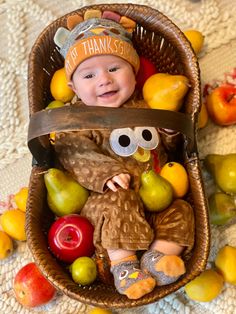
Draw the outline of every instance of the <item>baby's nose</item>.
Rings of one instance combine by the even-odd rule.
[[[99,83],[100,86],[108,85],[112,83],[112,77],[110,73],[108,72],[104,72],[100,74],[100,78]]]

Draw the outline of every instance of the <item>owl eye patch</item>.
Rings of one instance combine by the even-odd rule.
[[[125,278],[126,276],[127,278],[128,272],[129,274],[128,270],[124,270],[120,273],[119,278],[119,280],[121,280]]]
[[[158,145],[160,141],[160,139],[157,130],[153,127],[136,127],[134,130],[135,135],[138,140],[138,145],[144,149],[149,150],[155,149]]]
[[[160,139],[156,129],[153,127],[137,127],[133,129],[129,128],[122,128],[113,130],[110,135],[110,144],[113,151],[118,155],[123,157],[127,157],[133,155],[137,150],[139,146],[146,150],[150,150],[154,149],[159,145]]]
[[[130,128],[123,128],[119,129],[116,129],[111,132],[110,137],[110,145],[112,149],[117,155],[125,157],[130,156],[135,153],[135,152],[138,148],[138,146],[135,135],[132,129]]]

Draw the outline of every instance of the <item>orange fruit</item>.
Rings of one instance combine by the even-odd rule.
[[[185,285],[185,291],[189,298],[196,301],[204,302],[208,302],[212,300],[217,297],[220,293],[223,287],[224,282],[223,277],[214,270],[212,269],[207,269],[194,279]]]
[[[160,172],[160,175],[166,179],[172,186],[175,198],[181,198],[187,193],[189,186],[189,181],[187,172],[184,167],[180,163],[174,162],[167,162],[162,168]]]
[[[26,206],[28,195],[28,187],[22,187],[14,196],[14,200],[18,209],[22,210],[24,213],[26,210]]]
[[[217,269],[221,274],[226,282],[230,283],[231,284],[236,285],[236,248],[232,246],[226,245],[219,250],[216,257],[215,262]]]
[[[112,312],[110,310],[97,307],[94,308],[89,311],[89,314],[112,314]]]
[[[25,241],[26,239],[25,226],[25,213],[22,211],[18,209],[9,209],[2,214],[0,218],[0,223],[2,227],[3,230],[11,237],[15,239],[21,241]]]
[[[58,70],[53,74],[50,84],[50,89],[51,93],[55,100],[58,100],[64,103],[67,102],[68,102],[73,98],[74,94],[74,93],[71,88],[67,85],[68,82],[66,76],[65,70],[66,69],[62,68]]]
[[[200,53],[200,52],[202,49],[204,42],[204,38],[203,34],[199,31],[194,29],[188,29],[190,30],[186,30],[183,32],[187,38],[190,42],[195,53],[196,54]]]
[[[208,114],[205,103],[202,103],[201,109],[198,117],[198,128],[202,128],[205,127],[208,121]]]
[[[11,238],[10,238],[6,232],[0,230],[0,260],[7,258],[13,251],[13,242]]]

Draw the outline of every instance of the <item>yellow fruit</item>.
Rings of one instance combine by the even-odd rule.
[[[26,239],[25,226],[25,213],[22,211],[18,209],[11,209],[6,211],[1,215],[0,219],[0,223],[4,231],[10,236],[15,239],[21,241],[25,241]]]
[[[8,236],[6,232],[0,230],[0,260],[7,258],[13,251],[13,244],[12,239]]]
[[[24,187],[20,189],[14,196],[14,200],[16,204],[17,208],[25,212],[26,210],[26,206],[28,195],[28,187]]]
[[[222,275],[225,281],[234,285],[236,285],[236,248],[228,245],[227,245],[222,248],[221,248],[217,254],[215,261],[215,266],[216,264],[217,269]]]
[[[189,29],[190,30],[186,30],[183,32],[187,38],[190,42],[195,53],[196,54],[198,54],[201,50],[203,46],[204,41],[204,37],[201,32],[197,30]]]
[[[208,113],[206,107],[206,106],[203,102],[201,108],[198,119],[198,128],[202,128],[205,127],[208,121]]]
[[[175,162],[167,162],[162,168],[160,172],[160,175],[166,179],[172,185],[175,199],[176,198],[180,198],[184,196],[187,192],[189,187],[189,181],[187,172],[183,166],[179,163]]]
[[[91,309],[88,314],[111,314],[113,313],[109,310],[96,307],[96,308]]]
[[[54,73],[52,79],[51,78],[50,89],[51,93],[55,100],[58,100],[64,102],[64,103],[69,101],[73,98],[74,94],[74,93],[70,87],[68,87],[67,82],[68,84],[64,68],[61,68]]]
[[[51,101],[45,109],[51,109],[58,108],[64,106],[64,103],[62,101],[58,100],[54,100],[52,101]]]
[[[53,100],[55,101],[51,101],[45,109],[51,109],[58,108],[64,106],[64,103],[62,101],[58,100]],[[49,136],[50,143],[53,145],[55,144],[56,133],[55,132],[51,132]]]
[[[213,269],[209,269],[204,271],[200,274],[200,275],[185,285],[185,291],[189,298],[196,301],[204,302],[208,302],[212,300],[217,297],[220,293],[223,287],[224,282],[223,277],[214,270]]]
[[[150,150],[146,150],[141,147],[138,147],[138,150],[131,156],[134,158],[138,161],[142,162],[146,162],[151,158],[151,154]]]
[[[156,73],[148,78],[145,82],[142,90],[144,99],[147,103],[152,109],[162,109],[167,110],[178,111],[181,107],[183,103],[184,97],[188,90],[190,85],[188,78],[183,75],[173,75],[166,73]]]

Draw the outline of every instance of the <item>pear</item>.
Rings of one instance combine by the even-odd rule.
[[[67,173],[55,168],[50,168],[44,175],[44,179],[47,190],[47,198],[48,204],[51,210],[58,216],[62,216],[75,213],[79,213],[83,207],[86,202],[89,195],[88,190],[83,187],[76,181]]]
[[[148,171],[146,171],[142,173],[141,178],[141,184],[142,184],[139,190],[139,193],[141,198],[144,203],[145,207],[150,211],[154,212],[158,212],[163,210],[167,208],[172,202],[173,198],[173,190],[171,184],[164,178],[152,170]]]
[[[236,205],[234,201],[234,197],[231,196],[221,192],[216,192],[218,193],[214,193],[209,197],[208,201],[209,207],[210,220],[212,224],[217,225],[223,225],[229,222],[230,222],[230,220],[236,216]]]
[[[173,75],[166,73],[158,73],[149,77],[146,81],[143,87],[143,98],[152,109],[163,109],[168,110],[177,111],[182,107],[183,99],[188,90],[190,85],[188,78],[182,75]]]
[[[214,154],[210,154],[206,156],[204,160],[204,164],[207,170],[210,172],[219,188],[226,193],[231,194],[236,194],[236,153],[233,153],[224,155]]]

